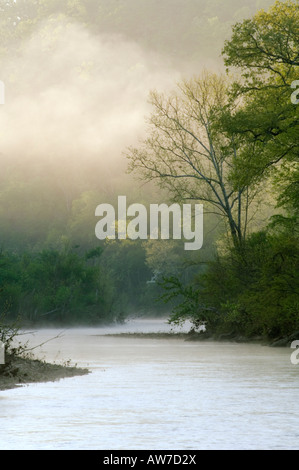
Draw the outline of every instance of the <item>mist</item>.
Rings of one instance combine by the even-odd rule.
[[[124,177],[126,162],[122,152],[127,146],[135,143],[144,133],[145,123],[144,119],[148,111],[147,97],[151,88],[162,90],[171,87],[180,77],[179,72],[175,70],[159,55],[145,51],[136,44],[114,34],[102,34],[94,36],[79,24],[60,21],[58,25],[50,20],[45,22],[22,47],[16,57],[7,59],[2,68],[2,76],[6,86],[6,104],[2,107],[0,117],[2,165],[17,166],[22,170],[22,179],[27,173],[28,179],[45,172],[57,181],[66,177],[79,185],[89,187],[109,181]]]
[[[299,342],[298,283],[299,261],[298,232],[298,108],[290,82],[299,79],[297,42],[299,23],[298,0],[0,0],[0,353],[0,448],[4,450],[96,450],[96,463],[133,466],[137,463],[198,463],[197,449],[298,449],[298,384]],[[139,459],[133,449],[150,451]],[[231,88],[226,87],[222,76],[227,72]],[[118,450],[131,450],[119,458]]]

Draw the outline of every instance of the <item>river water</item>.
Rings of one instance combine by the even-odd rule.
[[[81,367],[89,367],[90,374],[49,383],[32,384],[0,393],[0,449],[17,450],[60,450],[103,450],[139,450],[264,449],[299,449],[299,365],[291,364],[290,357],[292,350],[288,348],[273,348],[261,345],[206,341],[202,342],[192,342],[177,338],[167,339],[110,336],[108,333],[169,331],[169,326],[162,320],[136,320],[115,328],[82,328],[65,330],[45,329],[28,335],[31,347],[51,339],[35,351],[38,357],[59,363],[69,360]]]

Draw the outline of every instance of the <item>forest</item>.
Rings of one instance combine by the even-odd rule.
[[[92,325],[123,321],[130,315],[167,315],[171,322],[191,321],[195,330],[204,323],[207,335],[232,337],[280,339],[299,330],[299,257],[298,234],[299,178],[299,14],[298,1],[238,0],[99,0],[0,0],[0,79],[5,85],[5,104],[0,106],[0,324],[18,320],[23,325]],[[183,240],[98,240],[95,235],[95,208],[102,203],[116,204],[119,195],[126,195],[129,204],[200,203],[204,206],[203,247],[197,251],[185,251]]]

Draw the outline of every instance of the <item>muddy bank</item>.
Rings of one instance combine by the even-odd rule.
[[[67,365],[51,364],[38,359],[27,358],[6,354],[6,362],[4,365],[0,365],[0,391],[1,391],[32,383],[55,381],[65,378],[88,374],[90,370]]]

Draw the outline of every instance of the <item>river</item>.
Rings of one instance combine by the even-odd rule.
[[[0,393],[0,450],[100,450],[104,449],[119,450],[141,449],[148,450],[255,449],[299,449],[299,365],[291,364],[290,357],[292,350],[288,348],[272,348],[264,345],[208,341],[202,342],[192,342],[177,338],[168,339],[110,336],[108,333],[169,331],[169,326],[162,320],[135,320],[121,326],[108,328],[44,329],[28,335],[31,347],[52,339],[36,350],[36,355],[41,358],[59,363],[71,359],[72,364],[90,368],[90,374],[48,383],[32,384]]]

